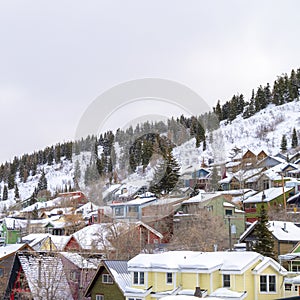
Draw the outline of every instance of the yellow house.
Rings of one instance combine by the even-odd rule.
[[[210,297],[241,300],[245,299],[252,300],[266,300],[277,299],[284,296],[284,281],[287,271],[274,260],[263,256],[255,252],[205,252],[183,251],[172,251],[156,254],[139,254],[128,262],[128,270],[131,276],[131,286],[126,288],[125,293],[126,300],[146,300],[163,299],[163,297],[174,295],[193,295],[197,291],[203,298]]]

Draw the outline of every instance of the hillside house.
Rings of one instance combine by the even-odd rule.
[[[250,197],[243,201],[244,210],[246,214],[246,222],[252,222],[256,221],[261,209],[261,206],[264,205],[265,209],[278,206],[283,208],[285,204],[283,199],[288,199],[291,193],[293,193],[294,188],[280,187],[275,188],[271,188],[258,193]]]
[[[245,228],[245,213],[232,203],[226,196],[220,193],[216,192],[214,193],[200,193],[196,196],[186,200],[182,202],[180,209],[178,211],[174,216],[174,235],[176,235],[176,230],[181,227],[189,224],[189,221],[203,210],[211,211],[212,215],[222,217],[227,225],[229,224],[228,218],[230,218],[231,224],[234,228],[235,233],[232,236],[232,241],[237,242],[240,235],[244,232]]]
[[[142,212],[143,208],[153,204],[159,200],[155,197],[148,197],[146,198],[137,198],[133,200],[126,202],[116,202],[111,204],[110,206],[112,209],[112,213],[113,219],[120,220],[124,220],[137,221],[142,219]]]
[[[110,300],[124,300],[126,299],[124,295],[126,288],[131,285],[131,276],[129,272],[128,273],[127,261],[113,260],[103,260],[98,269],[94,277],[87,288],[85,293],[85,297],[91,297],[91,300],[96,300],[101,299]]]
[[[274,251],[276,256],[288,253],[297,245],[300,240],[300,227],[291,222],[279,221],[270,221],[268,224],[268,229],[272,234],[274,242]],[[240,236],[240,243],[246,243],[248,250],[251,250],[256,240],[254,233],[255,228],[257,224],[257,221],[251,224],[249,228]]]
[[[43,253],[21,252],[16,255],[6,290],[5,295],[6,299],[64,299],[73,300],[73,298],[70,287],[68,283],[61,259],[56,253]]]
[[[60,252],[59,255],[61,259],[65,274],[74,300],[78,299],[83,300],[89,300],[90,298],[84,297],[84,293],[86,288],[93,278],[103,257],[95,254],[87,254],[85,255],[77,253],[64,252]]]
[[[0,288],[0,298],[4,300],[4,295],[5,291],[12,268],[14,261],[15,254],[20,251],[31,251],[32,249],[28,244],[24,243],[26,244],[21,244],[5,245],[0,247],[0,283],[1,281]]]
[[[219,296],[227,290],[227,299],[265,300],[278,298],[284,296],[284,288],[282,284],[287,271],[275,261],[271,259],[254,252],[204,252],[182,251],[171,251],[158,254],[140,254],[128,261],[128,270],[131,276],[131,285],[125,289],[126,300],[133,299],[140,299],[145,300],[156,299],[160,299],[167,296],[176,295],[189,296],[194,295],[197,288],[201,290],[202,296],[206,296],[213,297],[215,294]],[[228,294],[235,296],[228,298]]]

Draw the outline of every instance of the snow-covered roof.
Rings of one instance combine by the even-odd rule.
[[[26,228],[27,224],[27,220],[12,218],[6,217],[8,218],[4,218],[3,223],[5,223],[6,227],[9,229],[17,229]]]
[[[199,194],[195,196],[183,201],[182,204],[194,203],[198,203],[207,201],[221,195],[221,193],[220,192],[202,193],[200,192]]]
[[[235,272],[240,273],[251,264],[262,259],[260,254],[253,252],[210,252],[176,251],[172,251],[155,254],[139,254],[128,262],[128,270],[132,271],[136,269],[152,269],[175,270],[188,271],[192,270],[205,273],[210,271],[216,269],[226,272]]]
[[[286,274],[287,272],[288,271],[277,262],[273,259],[268,257],[264,257],[264,259],[257,265],[255,267],[252,271],[254,273],[258,274],[264,271],[267,267],[272,266],[273,268],[273,269],[282,274]]]
[[[267,189],[252,196],[245,200],[244,199],[244,203],[256,203],[267,202],[271,201],[276,198],[283,194],[283,188],[281,187],[273,187],[268,189]],[[292,190],[292,188],[288,188],[284,187],[284,191],[285,193]],[[265,196],[264,200],[262,200],[263,193]]]
[[[127,202],[115,203],[111,204],[112,207],[117,206],[122,206],[139,205],[143,205],[150,204],[152,202],[157,201],[157,198],[155,197],[151,197],[147,198],[137,198],[133,200]]]
[[[101,258],[90,257],[86,257],[78,253],[70,252],[61,252],[59,253],[63,256],[79,268],[82,269],[91,269],[96,270],[98,267],[101,261]]]
[[[112,225],[110,224],[104,223],[100,223],[102,224],[94,224],[83,228],[73,234],[74,237],[83,249],[88,250],[90,250],[94,248],[98,250],[103,250],[104,247],[111,247],[110,243],[107,239],[111,231],[110,229]]]
[[[278,221],[270,221],[268,224],[268,228],[272,233],[277,240],[284,241],[296,241],[294,242],[300,241],[300,228],[293,223],[292,222]]]
[[[245,291],[240,292],[229,290],[231,289],[225,288],[218,288],[213,292],[209,295],[212,296],[207,298],[210,299],[213,297],[217,297],[217,299],[227,299],[234,300],[234,299],[238,300],[242,300],[246,298],[247,296],[247,292]]]
[[[122,291],[124,292],[126,291],[126,287],[131,286],[131,275],[128,269],[127,265],[127,261],[113,260],[107,260],[103,261],[103,264],[108,270],[112,275],[115,281]]]
[[[34,300],[37,300],[42,298],[45,299],[50,296],[51,299],[73,299],[72,295],[64,270],[63,265],[60,258],[56,255],[44,255],[38,254],[20,253],[18,257],[25,275],[31,292]]]
[[[270,221],[267,226],[269,230],[277,240],[282,241],[291,241],[296,242],[300,241],[300,227],[296,226],[295,224],[291,222],[279,221]],[[240,240],[242,241],[247,235],[253,231],[258,221],[255,221],[250,225],[244,233],[240,236]]]
[[[8,245],[1,246],[0,249],[0,259],[6,256],[16,252],[22,249],[26,244],[6,244]]]

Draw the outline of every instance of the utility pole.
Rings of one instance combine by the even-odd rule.
[[[229,251],[232,251],[232,245],[231,230],[231,220],[230,216],[228,216],[228,220],[229,234]]]

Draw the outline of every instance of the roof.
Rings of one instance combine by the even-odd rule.
[[[296,226],[295,224],[291,222],[279,221],[270,221],[268,224],[268,228],[269,230],[275,238],[279,241],[296,242],[300,241],[300,227]],[[243,241],[254,229],[258,221],[255,221],[255,222],[251,224],[249,228],[240,236],[240,241]]]
[[[246,199],[243,203],[254,203],[269,202],[283,194],[283,188],[281,187],[272,187],[274,188],[270,188],[256,194]],[[289,188],[285,187],[284,190],[285,193],[292,190],[294,188]],[[263,194],[265,195],[265,199],[263,201],[262,198]]]
[[[202,193],[200,192],[199,194],[195,196],[183,201],[182,204],[195,203],[205,202],[206,201],[215,198],[222,195],[220,194],[222,193],[216,192],[206,193]]]
[[[264,257],[264,259],[257,265],[255,267],[252,271],[253,271],[253,273],[259,274],[264,271],[267,267],[272,266],[274,270],[275,270],[280,273],[285,275],[287,272],[288,271],[277,262],[273,259],[268,257]]]
[[[115,203],[111,204],[111,207],[118,206],[125,206],[138,205],[142,205],[149,204],[155,201],[157,201],[157,198],[155,197],[150,197],[146,198],[138,198],[127,202],[123,202]]]
[[[0,259],[4,258],[5,257],[15,253],[16,252],[24,249],[27,245],[26,243],[24,244],[10,244],[3,246],[0,247]]]
[[[34,299],[46,298],[46,294],[50,294],[50,298],[55,299],[73,299],[70,288],[68,284],[61,260],[58,256],[54,255],[47,255],[39,253],[30,254],[28,253],[19,253],[18,257]]]
[[[110,229],[111,225],[112,224],[103,223],[99,224],[95,224],[88,226],[85,227],[76,232],[72,235],[77,241],[81,247],[83,249],[88,250],[92,250],[90,249],[95,248],[98,250],[103,250],[104,246],[107,247],[111,247],[110,243],[107,239],[111,231]]]
[[[126,286],[130,286],[131,284],[131,276],[129,271],[128,273],[127,261],[113,260],[104,260],[103,263],[107,270],[110,272],[114,279],[117,284],[122,291],[125,292]]]
[[[61,255],[71,262],[76,266],[81,269],[92,269],[96,270],[98,267],[101,261],[101,258],[97,257],[86,257],[77,253],[71,252],[60,252]]]
[[[247,294],[247,292],[245,291],[241,292],[233,291],[227,288],[221,288],[217,289],[213,292],[209,296],[216,297],[219,299],[234,299],[241,300],[246,298]],[[207,298],[211,299],[210,297]]]
[[[292,241],[296,242],[300,241],[300,228],[293,223],[292,222],[274,221],[270,221],[268,224],[268,228],[272,233],[275,238],[280,241]]]
[[[226,272],[240,273],[248,266],[252,265],[253,263],[262,259],[261,255],[255,252],[209,252],[187,251],[171,251],[157,254],[139,254],[128,262],[128,270],[132,271],[136,269],[147,269],[178,270],[185,271],[195,270],[205,273],[210,271],[216,269]]]

